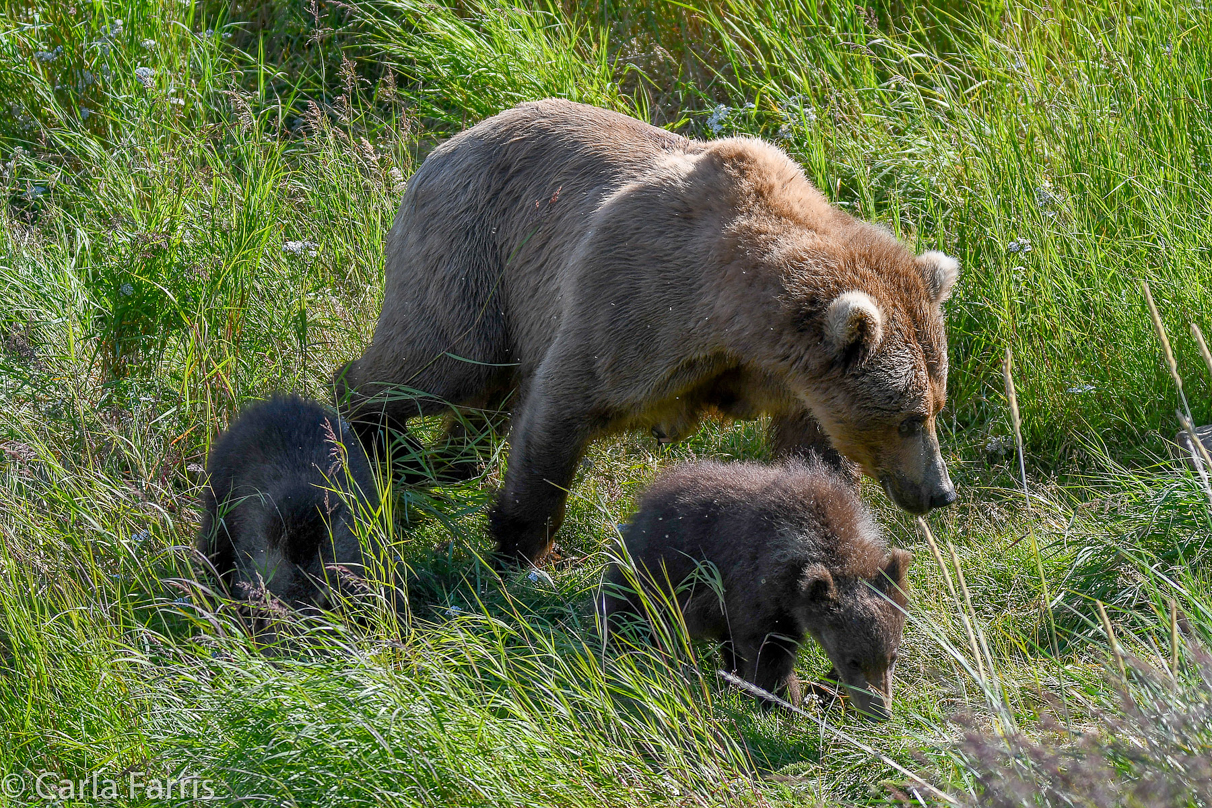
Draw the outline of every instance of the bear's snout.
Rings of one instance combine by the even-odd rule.
[[[852,703],[863,717],[872,721],[888,721],[891,716],[890,706],[887,699],[881,694],[871,695],[863,692],[863,698],[856,693]]]
[[[880,477],[880,482],[887,496],[899,507],[915,515],[923,515],[935,508],[948,506],[957,500],[957,494],[954,487],[944,469],[944,476],[942,480],[931,484],[916,484],[901,475],[884,475]]]
[[[948,482],[948,485],[933,495],[930,507],[933,508],[945,507],[955,503],[957,496],[954,486]]]
[[[864,718],[874,721],[887,721],[891,716],[891,695],[892,677],[890,669],[875,677],[870,677],[858,687],[847,683],[846,688],[851,699],[851,704]]]

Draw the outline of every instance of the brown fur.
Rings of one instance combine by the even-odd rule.
[[[798,703],[801,689],[793,671],[798,646],[809,634],[822,645],[859,710],[878,718],[889,715],[893,668],[902,633],[907,587],[905,573],[913,557],[907,551],[887,548],[873,520],[848,483],[818,463],[789,462],[781,466],[709,462],[680,466],[660,477],[644,496],[637,514],[624,530],[624,542],[642,586],[677,598],[691,638],[723,641],[725,666],[761,687]],[[619,613],[643,613],[624,567],[616,563],[610,571],[602,605],[606,618],[617,628]],[[706,582],[715,574],[719,575],[720,591]]]
[[[955,498],[935,437],[934,420],[945,399],[947,357],[941,305],[955,277],[955,262],[932,252],[917,257],[888,233],[833,208],[782,150],[754,138],[696,142],[615,113],[557,99],[519,105],[481,123],[435,149],[411,180],[387,240],[385,301],[371,346],[338,374],[338,394],[365,438],[376,442],[384,426],[401,433],[412,416],[497,405],[513,390],[510,465],[491,522],[503,556],[535,561],[545,554],[562,520],[567,490],[586,442],[607,432],[639,427],[673,440],[691,431],[705,408],[739,419],[771,413],[780,448],[789,453],[834,448],[879,481],[899,505],[919,513]],[[831,307],[842,295],[862,291],[877,310]],[[397,394],[399,386],[426,392],[423,396]]]

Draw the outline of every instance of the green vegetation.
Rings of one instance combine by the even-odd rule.
[[[719,3],[364,0],[360,3],[0,0],[0,675],[0,777],[192,777],[211,783],[221,803],[416,805],[881,804],[898,798],[942,804],[888,763],[897,763],[962,801],[1005,791],[997,805],[1059,804],[1117,772],[1128,783],[1166,775],[1165,805],[1209,805],[1196,761],[1212,754],[1207,661],[1197,664],[1212,631],[1209,495],[1196,475],[1163,458],[1178,401],[1139,288],[1148,279],[1170,334],[1196,421],[1212,419],[1212,383],[1187,326],[1211,327],[1212,12],[1202,2],[877,4],[744,0]],[[930,518],[944,564],[874,487],[864,490],[896,543],[914,548],[914,609],[906,636],[894,721],[875,728],[829,708],[806,717],[764,713],[715,677],[712,650],[670,638],[663,648],[617,656],[598,648],[589,603],[617,525],[654,472],[679,458],[764,456],[761,425],[712,425],[668,451],[637,435],[595,445],[578,480],[551,576],[494,581],[473,556],[487,548],[483,514],[503,461],[486,445],[486,475],[466,485],[398,490],[392,548],[411,566],[406,620],[379,609],[360,620],[305,624],[300,637],[266,648],[192,582],[199,469],[210,441],[246,401],[280,388],[326,399],[331,371],[367,343],[380,305],[382,241],[411,170],[442,137],[514,103],[550,94],[612,107],[699,138],[751,133],[780,142],[835,202],[918,245],[957,254],[965,270],[949,310],[952,368],[944,441],[962,502]],[[1021,491],[1000,371],[1005,347],[1013,348],[1032,499]],[[1039,796],[1005,796],[1042,776],[1035,744],[1080,773]],[[1130,655],[1121,674],[1094,601],[1106,604],[1121,651]],[[1083,745],[1076,737],[1099,726],[1138,747]],[[122,804],[189,804],[179,795],[118,800]],[[824,657],[806,648],[800,671],[823,674]],[[37,802],[30,791],[0,796],[0,805]],[[1134,804],[1126,791],[1097,805]]]

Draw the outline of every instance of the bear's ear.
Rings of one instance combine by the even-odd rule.
[[[845,355],[853,348],[860,347],[866,352],[876,348],[882,339],[883,316],[876,302],[866,293],[859,291],[850,291],[839,295],[829,304],[825,316],[825,335],[838,355]]]
[[[959,265],[957,259],[938,251],[926,251],[915,259],[925,278],[927,288],[935,304],[941,304],[949,298],[959,274]]]
[[[801,594],[810,601],[817,603],[831,602],[837,598],[837,590],[832,576],[823,564],[816,563],[809,563],[804,565],[799,578],[799,586]]]
[[[877,579],[877,585],[880,590],[890,594],[898,589],[903,592],[907,590],[906,572],[913,560],[912,552],[898,548],[893,548],[890,552],[889,558]]]

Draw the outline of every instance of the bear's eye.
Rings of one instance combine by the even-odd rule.
[[[913,415],[904,419],[899,426],[899,433],[901,436],[908,437],[918,434],[924,426],[924,419],[919,415]]]
[[[858,659],[852,657],[847,660],[847,666],[853,670],[857,670],[861,667],[860,663]]]

